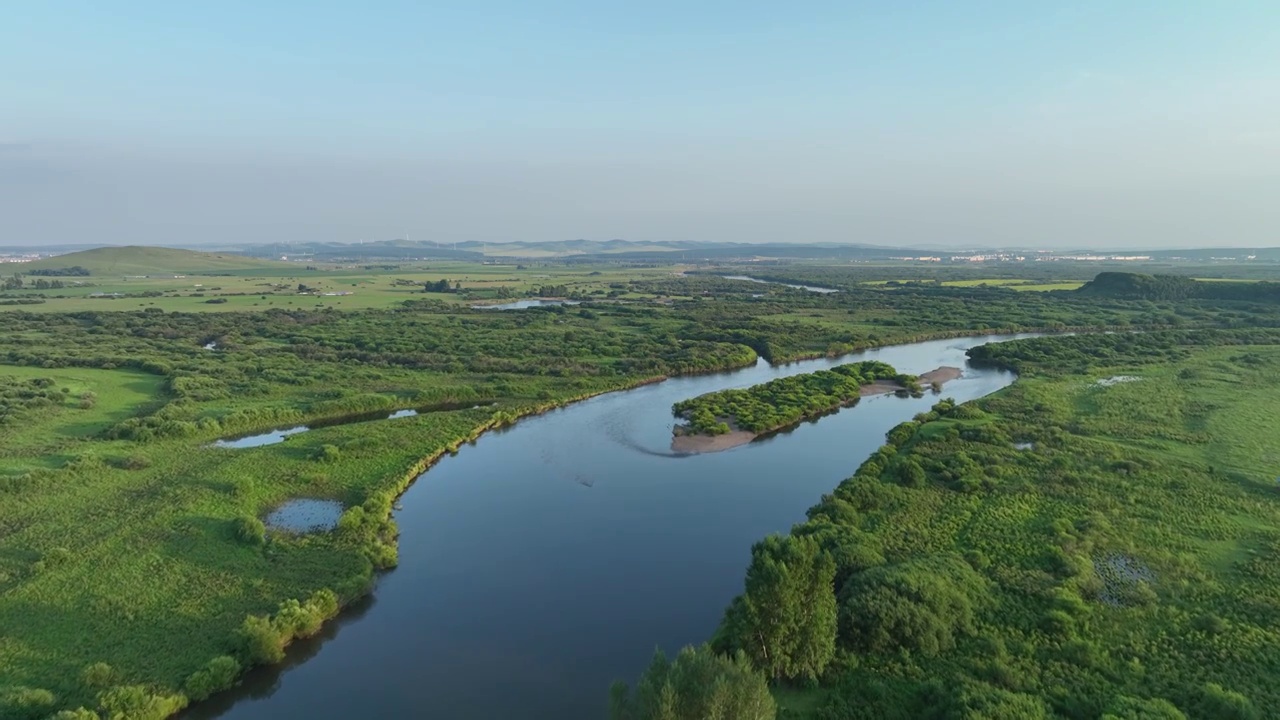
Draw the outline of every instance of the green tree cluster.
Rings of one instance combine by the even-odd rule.
[[[659,650],[633,690],[621,682],[615,683],[610,692],[610,720],[773,720],[776,716],[776,706],[762,674],[754,669],[744,654],[721,655],[704,645],[697,648],[685,647],[673,661],[668,659]]]
[[[880,381],[890,381],[906,391],[917,394],[921,391],[915,378],[898,372],[891,366],[874,360],[844,365],[831,369],[777,379],[748,388],[719,391],[676,403],[673,407],[674,414],[687,420],[687,432],[713,435],[726,433],[733,427],[758,433],[779,429],[805,419],[857,401],[864,386]]]

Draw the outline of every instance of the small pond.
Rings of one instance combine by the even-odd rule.
[[[1097,380],[1092,384],[1097,387],[1109,387],[1120,384],[1140,381],[1142,378],[1138,376],[1124,375],[1119,375],[1111,377]]]
[[[309,424],[273,429],[265,432],[231,437],[217,440],[212,443],[212,447],[228,449],[242,449],[275,444],[284,441],[287,437],[323,427],[394,419],[414,416],[429,412],[464,409],[470,407],[474,409],[493,405],[492,401],[478,404],[463,402],[461,403],[444,403],[427,408],[398,410],[393,412],[380,411],[371,413],[365,413],[315,421]]]
[[[540,307],[578,305],[579,301],[556,299],[533,298],[521,300],[500,304],[483,305],[479,304],[469,306],[473,309],[488,310],[516,310]]]
[[[300,533],[332,530],[336,527],[344,509],[343,503],[332,500],[309,498],[295,498],[284,503],[269,513],[264,520],[269,529]]]

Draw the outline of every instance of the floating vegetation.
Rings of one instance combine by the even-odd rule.
[[[1128,555],[1117,553],[1112,553],[1094,559],[1095,571],[1102,583],[1102,588],[1097,598],[1105,604],[1113,606],[1123,606],[1139,604],[1154,597],[1149,585],[1155,578],[1153,571],[1142,561]]]

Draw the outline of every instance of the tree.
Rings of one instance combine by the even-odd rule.
[[[101,715],[105,720],[164,720],[182,709],[186,704],[186,698],[181,695],[170,695],[152,694],[146,687],[138,685],[115,687],[99,695],[99,703],[103,711]]]
[[[1228,690],[1216,683],[1208,683],[1203,688],[1200,702],[1198,703],[1196,717],[1206,720],[1259,720],[1262,716],[1248,698],[1238,692]]]
[[[1042,699],[1033,695],[1013,692],[983,684],[972,684],[964,686],[956,697],[955,706],[949,716],[962,720],[1046,720],[1051,717],[1047,708]]]
[[[284,641],[271,622],[269,618],[260,616],[247,616],[239,631],[243,655],[249,664],[275,664],[284,658]]]
[[[610,692],[610,720],[774,720],[777,710],[763,675],[752,667],[744,653],[738,653],[731,657],[715,653],[708,645],[696,648],[686,647],[670,662],[659,650],[649,667],[642,675],[633,691],[623,682],[615,683]]]
[[[927,475],[921,464],[916,458],[912,457],[900,464],[898,470],[898,476],[901,484],[908,487],[919,487],[924,485],[927,480]]]
[[[241,666],[235,658],[228,656],[220,656],[214,658],[203,668],[197,671],[187,678],[184,684],[184,690],[191,699],[197,701],[205,699],[214,693],[232,686],[241,671]]]
[[[853,645],[872,652],[894,652],[903,648],[931,656],[953,647],[956,635],[973,634],[976,611],[987,598],[987,582],[961,558],[952,554],[943,554],[869,569],[850,578],[840,592],[840,619],[842,631]]]
[[[256,517],[246,515],[236,518],[233,522],[234,535],[241,541],[249,545],[258,546],[265,544],[266,538],[266,531],[264,523]]]
[[[822,550],[815,538],[773,535],[753,547],[751,564],[747,572],[744,593],[732,602],[718,633],[717,643],[725,650],[741,651],[773,679],[817,679],[834,655],[837,629],[837,609],[834,588],[835,564],[830,554]]]
[[[330,444],[323,444],[316,452],[314,457],[317,461],[329,463],[337,461],[341,456],[341,451],[337,446]]]
[[[1110,705],[1100,720],[1186,720],[1186,715],[1171,703],[1163,699],[1143,699],[1126,696],[1119,696]]]

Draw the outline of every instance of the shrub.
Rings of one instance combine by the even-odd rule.
[[[236,538],[242,542],[254,546],[260,546],[266,543],[266,528],[261,520],[252,516],[240,516],[233,521],[233,532]]]
[[[51,712],[56,701],[56,697],[49,690],[20,686],[16,686],[0,689],[0,716],[7,719],[20,720],[43,718]]]
[[[247,662],[252,665],[277,663],[284,658],[284,642],[273,626],[269,618],[262,616],[249,616],[244,621],[239,631],[242,653]]]
[[[1071,637],[1074,633],[1075,625],[1074,618],[1067,613],[1061,610],[1051,610],[1042,617],[1040,625],[1043,630],[1050,636],[1061,638],[1066,638]]]
[[[1111,704],[1100,720],[1186,720],[1186,715],[1171,703],[1163,699],[1142,699],[1125,696],[1119,696]]]
[[[46,569],[53,568],[65,565],[69,563],[74,559],[74,555],[69,549],[61,547],[55,547],[44,553],[41,559]]]
[[[104,688],[111,684],[115,678],[115,671],[110,665],[104,662],[96,662],[86,667],[82,674],[82,682],[89,687]]]
[[[100,694],[98,698],[104,720],[164,720],[186,706],[187,698],[181,695],[167,695],[151,693],[146,687],[140,685],[116,686]]]
[[[140,470],[151,466],[151,461],[147,456],[137,453],[135,453],[120,459],[117,464],[119,468],[127,470]]]
[[[1036,696],[1013,692],[985,685],[972,685],[962,689],[957,695],[955,706],[949,716],[962,720],[1042,720],[1050,717],[1049,711],[1042,700]]]
[[[974,633],[976,612],[987,599],[987,582],[957,555],[943,554],[874,568],[853,576],[842,589],[840,595],[840,621],[843,634],[854,645],[870,651],[889,652],[906,649],[930,656],[954,647],[956,636]]]
[[[189,697],[194,700],[204,700],[214,693],[231,687],[235,682],[241,671],[240,663],[234,658],[229,656],[220,656],[212,659],[205,667],[189,676],[184,684],[184,689]]]
[[[615,683],[610,692],[610,720],[703,720],[709,718],[719,718],[739,720],[773,720],[776,716],[776,707],[762,674],[753,669],[743,652],[731,657],[716,654],[707,645],[698,648],[686,647],[671,662],[659,651],[632,691],[622,682]]]
[[[277,663],[284,658],[284,649],[293,639],[312,635],[319,630],[323,622],[335,616],[340,608],[337,595],[329,589],[322,589],[314,593],[304,604],[293,598],[282,603],[274,617],[250,616],[246,618],[239,631],[242,656],[249,665]]]
[[[100,715],[94,711],[84,707],[79,707],[73,710],[62,710],[50,716],[49,720],[100,720]]]
[[[1203,687],[1201,697],[1197,707],[1196,717],[1205,720],[1260,720],[1261,715],[1249,699],[1240,693],[1228,690],[1216,683],[1208,683]]]
[[[328,463],[335,462],[341,458],[341,451],[337,446],[329,444],[325,444],[318,449],[314,457],[315,460]]]
[[[1209,634],[1219,634],[1226,631],[1227,627],[1227,622],[1220,617],[1212,613],[1205,613],[1195,618],[1192,623],[1193,627],[1197,630]]]

